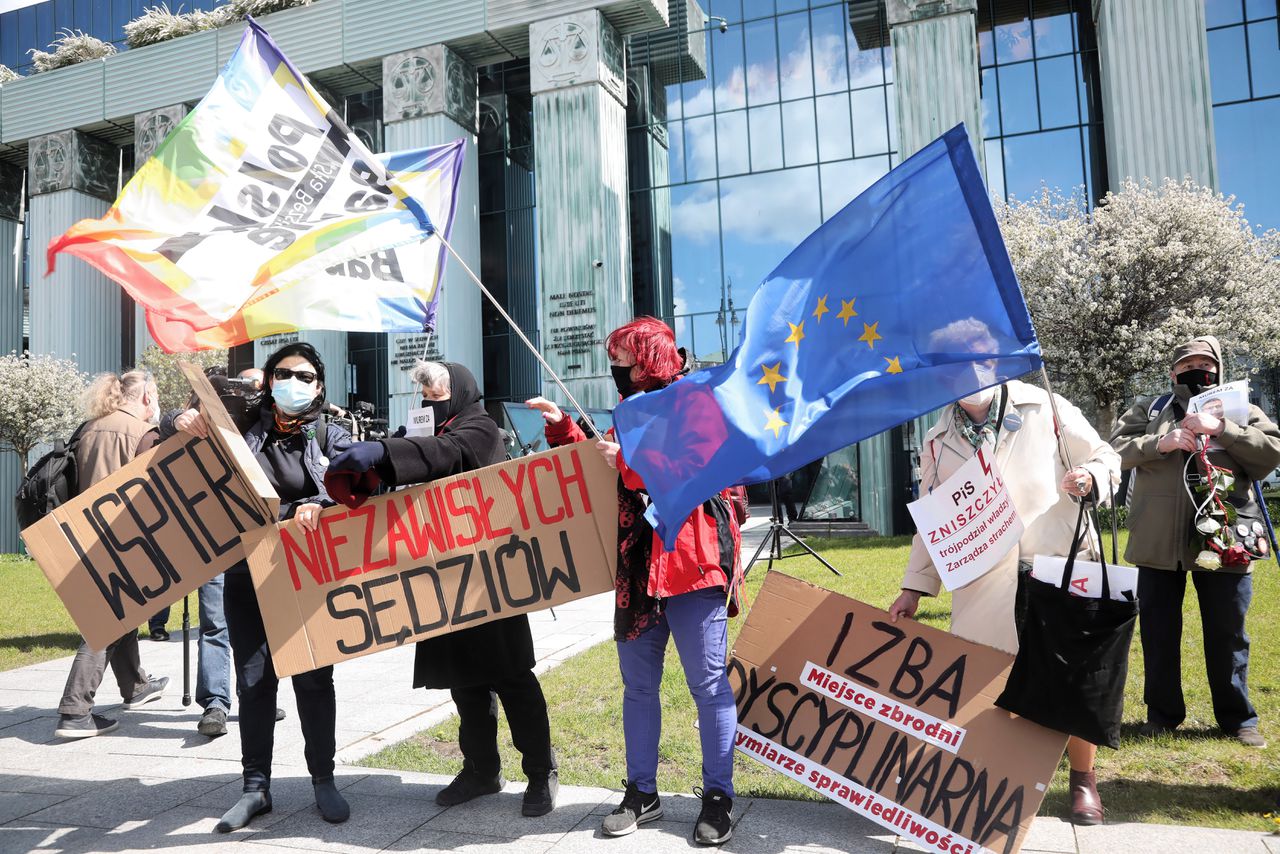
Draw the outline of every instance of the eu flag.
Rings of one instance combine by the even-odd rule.
[[[766,481],[979,390],[1040,368],[1039,345],[964,127],[960,124],[895,168],[810,235],[769,275],[750,302],[740,343],[727,363],[689,376],[660,391],[632,396],[618,405],[613,418],[625,460],[645,480],[658,533],[672,549],[679,527],[694,508],[726,486]]]

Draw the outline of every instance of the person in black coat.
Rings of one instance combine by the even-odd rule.
[[[522,755],[522,768],[529,782],[521,807],[525,816],[541,816],[553,810],[559,786],[545,698],[532,668],[536,662],[528,617],[519,615],[424,640],[417,643],[413,687],[449,688],[460,717],[459,745],[465,759],[460,774],[436,796],[437,803],[448,807],[499,791],[504,787],[497,741],[497,702],[500,698],[508,718],[513,742]],[[499,463],[507,458],[499,427],[484,409],[476,380],[467,368],[457,363],[419,362],[412,376],[424,392],[423,408],[433,410],[431,433],[355,444],[331,461],[330,472],[363,472],[373,468],[385,484],[398,485],[422,483]]]

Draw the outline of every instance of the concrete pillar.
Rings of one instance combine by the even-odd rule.
[[[982,141],[981,108],[976,33],[976,0],[887,0],[886,9],[892,44],[900,160],[905,159],[960,122],[964,122],[980,166],[985,170]]]
[[[480,271],[479,193],[476,136],[477,83],[475,70],[442,44],[392,54],[383,58],[383,97],[385,145],[390,153],[466,139],[466,143],[453,228],[446,238],[477,275]],[[484,378],[481,308],[482,295],[460,266],[451,258],[445,262],[434,334],[392,334],[388,336],[389,423],[392,429],[407,422],[408,410],[420,404],[420,391],[409,375],[417,358],[442,359],[466,365],[482,384]],[[440,244],[436,240],[425,244],[424,251],[439,252]],[[414,251],[412,246],[398,251]]]
[[[184,103],[171,106],[159,108],[136,114],[134,118],[134,165],[135,173],[154,153],[167,136],[188,113],[188,108]],[[147,347],[155,343],[147,328],[144,307],[134,304],[134,364],[138,363],[143,352]],[[127,294],[122,294],[122,300],[132,301]]]
[[[1166,177],[1181,179],[1188,176],[1201,185],[1217,188],[1218,181],[1203,0],[1093,0],[1093,10],[1097,26],[1109,184],[1116,191],[1126,178],[1160,180]]]
[[[530,24],[530,88],[533,95],[541,316],[540,339],[542,353],[584,406],[613,406],[617,399],[602,341],[608,332],[632,318],[624,58],[621,37],[596,9]],[[562,402],[563,395],[544,377],[545,393]]]
[[[20,237],[18,220],[22,209],[23,175],[21,169],[0,163],[0,355],[22,350],[22,313],[23,283],[15,264],[15,251]],[[10,451],[0,451],[0,496],[8,498],[16,493],[19,481],[20,461],[17,455]],[[0,508],[0,553],[11,553],[19,551],[20,545],[16,521],[11,503]]]
[[[30,235],[30,351],[74,358],[88,374],[120,370],[133,360],[132,346],[124,347],[122,340],[122,292],[119,286],[79,259],[63,254],[57,260],[57,272],[46,278],[45,247],[80,219],[103,217],[115,195],[118,165],[118,149],[96,138],[71,130],[32,139],[29,146],[29,183],[31,196],[27,224]]]

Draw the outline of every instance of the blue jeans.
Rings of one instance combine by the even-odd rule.
[[[655,793],[661,718],[660,686],[668,638],[673,636],[690,690],[697,706],[702,755],[703,789],[718,789],[733,798],[733,744],[737,721],[736,706],[726,672],[727,636],[726,592],[714,587],[668,598],[663,616],[656,625],[634,640],[618,643],[619,664],[624,684],[623,719],[628,781],[644,793]]]
[[[231,652],[224,607],[224,576],[220,574],[199,587],[199,635],[197,656],[196,701],[203,709],[219,708],[226,712],[230,711]]]
[[[1249,699],[1247,682],[1250,640],[1245,630],[1245,618],[1252,596],[1252,575],[1215,571],[1190,572],[1196,590],[1204,636],[1205,668],[1217,724],[1229,735],[1258,724],[1258,716]],[[1141,637],[1145,667],[1144,699],[1149,722],[1175,728],[1186,716],[1181,677],[1182,611],[1187,572],[1140,567],[1138,588]]]

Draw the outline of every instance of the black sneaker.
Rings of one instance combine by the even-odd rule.
[[[555,806],[558,792],[558,771],[553,769],[545,776],[530,778],[529,782],[523,797],[522,806],[522,815],[528,817],[535,817],[545,815],[553,810]]]
[[[153,678],[136,694],[124,702],[123,706],[124,710],[131,710],[160,699],[169,681],[168,677]]]
[[[203,712],[197,728],[199,733],[211,738],[221,736],[227,733],[226,721],[227,717],[226,711],[217,706],[211,706]]]
[[[118,728],[117,722],[96,714],[88,713],[82,716],[60,715],[58,725],[54,733],[55,737],[73,739],[88,738],[108,733]]]
[[[602,830],[605,835],[615,837],[624,836],[634,832],[640,824],[660,819],[663,813],[658,793],[646,793],[641,791],[634,785],[624,780],[625,791],[624,796],[618,808],[603,819]]]
[[[494,777],[482,777],[468,768],[464,768],[453,781],[436,795],[435,802],[439,805],[448,807],[461,804],[480,796],[497,793],[506,785],[506,780],[499,774]]]
[[[719,789],[711,789],[704,792],[696,786],[693,792],[702,799],[702,807],[695,827],[694,840],[699,845],[719,845],[731,839],[733,829],[732,812],[732,799]]]
[[[164,642],[170,640],[170,633],[164,628],[154,629],[149,631],[151,641]]]

